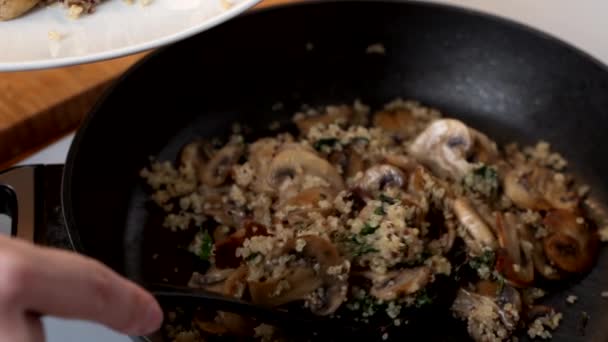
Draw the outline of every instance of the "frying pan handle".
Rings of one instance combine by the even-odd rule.
[[[11,168],[0,172],[0,212],[11,217],[10,235],[39,244],[47,245],[67,249],[73,249],[63,218],[60,196],[63,165],[31,165]]]

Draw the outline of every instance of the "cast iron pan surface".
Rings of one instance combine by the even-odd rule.
[[[73,143],[64,175],[63,192],[64,211],[71,236],[78,250],[99,259],[137,281],[160,281],[164,278],[175,284],[185,284],[193,268],[200,267],[189,254],[175,247],[187,244],[189,234],[172,234],[159,227],[161,218],[147,199],[148,194],[137,173],[148,164],[150,155],[162,160],[174,160],[181,146],[195,138],[224,137],[235,120],[246,124],[261,134],[272,120],[287,122],[302,104],[319,105],[350,103],[358,98],[375,108],[397,97],[415,99],[463,120],[502,143],[513,141],[531,143],[544,138],[570,161],[574,172],[592,186],[594,196],[606,200],[608,157],[604,151],[608,119],[608,74],[605,68],[588,56],[552,38],[526,27],[482,14],[441,5],[417,3],[359,1],[310,3],[260,11],[237,19],[156,53],[131,70],[90,114]],[[554,334],[554,341],[608,341],[608,301],[599,295],[608,288],[608,258],[604,249],[596,268],[588,275],[563,286],[546,302],[565,314],[560,328]],[[464,327],[439,313],[424,325],[426,332],[410,340],[468,341]],[[366,54],[367,46],[382,42],[387,54]],[[567,305],[564,298],[571,293],[580,298],[574,305]],[[586,327],[582,323],[583,311],[590,316]],[[281,110],[271,109],[280,102]]]

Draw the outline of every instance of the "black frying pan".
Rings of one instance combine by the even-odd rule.
[[[65,230],[55,221],[64,219],[73,249],[99,259],[138,282],[165,279],[183,285],[195,264],[189,256],[176,252],[176,246],[188,238],[153,230],[158,221],[138,173],[152,155],[162,159],[174,159],[181,146],[197,137],[223,136],[233,121],[245,122],[255,129],[263,129],[273,120],[287,121],[302,104],[316,105],[350,102],[358,98],[375,107],[396,97],[414,98],[463,120],[503,143],[515,140],[526,144],[544,138],[568,158],[576,174],[593,186],[594,195],[606,201],[608,158],[604,151],[608,120],[608,72],[599,62],[553,38],[520,25],[486,15],[441,5],[418,3],[357,1],[312,3],[257,11],[158,52],[130,70],[89,115],[76,136],[63,171],[62,216],[56,204],[58,167],[23,168],[9,171],[0,177],[14,187],[3,189],[4,208],[19,218],[17,234],[52,244],[66,244]],[[601,299],[600,292],[608,289],[608,258],[604,250],[597,266],[587,277],[568,286],[547,300],[564,314],[564,321],[555,335],[555,341],[608,341],[608,301]],[[442,321],[431,323],[428,340],[467,340],[461,326]],[[381,42],[386,48],[386,55],[365,54],[367,45]],[[569,293],[580,297],[576,305],[568,306],[564,300]],[[582,310],[591,316],[585,330],[580,324]],[[278,101],[284,105],[277,111],[271,110]],[[159,253],[158,261],[152,262],[153,253]],[[54,223],[44,230],[46,221]]]

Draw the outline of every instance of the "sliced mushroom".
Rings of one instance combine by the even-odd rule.
[[[228,144],[218,151],[209,161],[203,169],[201,182],[209,186],[214,187],[221,185],[225,182],[232,169],[232,166],[237,163],[239,158],[244,154],[244,146],[241,144]]]
[[[238,336],[246,338],[252,336],[254,333],[254,328],[259,325],[259,323],[250,318],[245,317],[241,315],[235,314],[230,312],[218,311],[217,321],[226,328],[231,335]]]
[[[271,280],[249,282],[249,288],[253,303],[269,306],[280,306],[291,302],[304,300],[314,291],[323,285],[323,281],[321,277],[315,273],[313,269],[309,267],[298,267],[289,269],[288,273],[284,278]]]
[[[246,281],[248,273],[248,268],[246,265],[242,265],[232,273],[229,276],[224,283],[224,286],[222,292],[224,295],[237,298],[242,298],[245,292],[247,285]]]
[[[205,165],[208,161],[208,156],[207,152],[206,145],[203,141],[198,140],[188,144],[183,147],[180,153],[180,157],[179,159],[181,167],[189,168],[193,169],[197,177],[197,179],[201,180],[203,176],[203,170]]]
[[[508,309],[506,304],[498,304],[498,298],[493,298],[468,291],[461,288],[458,292],[451,309],[457,317],[467,321],[467,329],[471,337],[476,341],[501,341],[515,330],[519,321],[519,312],[516,311],[516,306],[510,305]]]
[[[504,190],[506,195],[514,204],[523,209],[538,210],[560,209],[573,210],[578,206],[578,199],[575,193],[568,190],[563,181],[556,181],[556,174],[545,168],[525,166],[519,166],[507,172],[504,179]]]
[[[411,111],[405,108],[398,108],[394,109],[389,109],[376,112],[373,117],[373,125],[382,129],[392,134],[392,136],[399,140],[403,140],[412,137],[416,132],[417,127],[416,122],[417,120],[414,116]]]
[[[489,160],[490,156],[494,157],[498,154],[495,144],[490,141],[485,135],[470,128],[460,121],[452,119],[441,119],[432,123],[420,134],[416,138],[409,149],[410,153],[418,160],[429,167],[436,173],[444,177],[459,180],[473,169],[474,165],[468,161],[472,157],[476,160],[480,161],[479,156],[483,156],[483,160]]]
[[[223,202],[223,197],[228,195],[229,191],[229,187],[222,187],[214,188],[203,186],[200,189],[201,193],[201,197],[205,199],[205,203],[202,207],[203,214],[213,217],[213,219],[222,225],[234,228],[237,228],[241,226],[245,220],[247,216],[243,208],[238,206],[235,204],[230,202],[226,203]]]
[[[532,255],[535,271],[546,279],[551,280],[561,280],[564,276],[562,271],[551,265],[545,254],[544,250],[543,241],[535,239],[533,243],[534,244],[533,255]]]
[[[388,301],[394,300],[403,296],[415,293],[425,287],[431,279],[431,269],[427,266],[418,266],[420,267],[411,268],[388,272],[387,274],[381,275],[376,275],[372,276],[373,285],[370,291],[371,295],[378,299]]]
[[[497,241],[492,231],[470,204],[470,202],[465,197],[461,197],[454,200],[453,205],[454,212],[461,226],[464,227],[466,234],[462,237],[470,250],[471,253],[475,255],[480,255],[487,249],[495,250],[497,246]]]
[[[366,197],[375,197],[378,193],[386,188],[402,188],[405,184],[405,175],[401,170],[394,166],[386,164],[381,164],[370,167],[366,170],[362,177],[357,181],[356,186],[364,195]]]
[[[499,211],[496,215],[496,227],[498,235],[498,241],[501,248],[497,252],[496,269],[506,277],[512,284],[523,287],[528,286],[534,281],[533,243],[529,240],[524,238],[522,230],[524,229],[522,225],[516,218],[514,214],[510,213],[501,214]]]
[[[257,192],[262,193],[271,193],[275,190],[267,183],[270,162],[271,162],[280,145],[279,139],[271,138],[262,138],[249,145],[249,157],[248,159],[254,173],[254,180],[252,184],[252,189]]]
[[[337,124],[343,125],[349,122],[353,115],[353,109],[348,106],[345,105],[341,106],[327,106],[325,114],[316,116],[306,116],[296,119],[295,123],[298,128],[303,135],[307,135],[311,128],[314,126],[322,124],[324,125]]]
[[[344,149],[346,150],[336,151],[332,152],[328,158],[329,162],[335,165],[339,165],[343,171],[343,175],[346,180],[355,176],[360,172],[363,172],[365,168],[365,160],[361,156],[361,155],[351,148]]]
[[[268,183],[271,187],[278,189],[286,180],[290,179],[296,182],[302,182],[304,177],[307,175],[318,177],[326,181],[334,190],[339,191],[345,187],[341,176],[336,169],[330,163],[313,152],[302,147],[293,146],[293,148],[285,149],[278,153],[272,160],[269,166]]]
[[[211,267],[206,273],[202,274],[194,271],[188,283],[188,287],[195,288],[203,288],[210,291],[219,293],[223,293],[224,285],[225,280],[236,270],[232,269],[220,269],[215,267]]]
[[[228,238],[215,243],[215,254],[216,266],[220,268],[236,268],[241,264],[242,258],[236,256],[236,250],[242,246],[245,240],[253,236],[267,235],[267,229],[262,225],[252,221],[248,220],[243,223],[242,228],[231,234]]]
[[[319,301],[310,305],[311,311],[318,315],[328,315],[336,311],[346,299],[347,280],[343,277],[338,277],[327,272],[329,267],[336,266],[343,264],[344,260],[339,254],[335,246],[330,242],[318,236],[311,235],[299,237],[305,244],[299,248],[297,240],[291,240],[286,243],[282,253],[295,254],[305,261],[305,265],[300,264],[288,268],[288,274],[280,279],[270,279],[248,283],[252,299],[255,303],[272,306],[279,306],[290,302],[307,299],[316,289],[323,288],[322,295]]]
[[[287,215],[286,220],[293,226],[300,222],[307,222],[311,220],[309,214],[315,212],[324,216],[328,215],[333,211],[333,207],[331,205],[325,206],[318,204],[322,201],[332,203],[337,193],[332,189],[328,187],[321,187],[314,187],[303,190],[296,195],[283,202],[279,207]]]
[[[389,153],[389,154],[384,155],[384,163],[397,167],[406,173],[409,173],[415,170],[420,164],[413,159],[405,155],[399,154],[393,154]]]
[[[544,248],[545,254],[550,261],[562,270],[572,273],[582,273],[588,271],[593,265],[596,259],[599,247],[599,241],[597,235],[588,226],[583,218],[578,216],[572,212],[564,210],[555,210],[548,212],[543,222],[548,232],[548,236],[544,238]]]

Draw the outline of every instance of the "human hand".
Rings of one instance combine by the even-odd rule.
[[[45,340],[41,322],[41,315],[51,315],[68,318],[96,321],[120,332],[132,335],[143,335],[157,330],[162,323],[163,313],[153,296],[135,284],[123,278],[103,264],[90,258],[66,251],[36,246],[21,240],[0,236],[0,342],[40,342]]]

